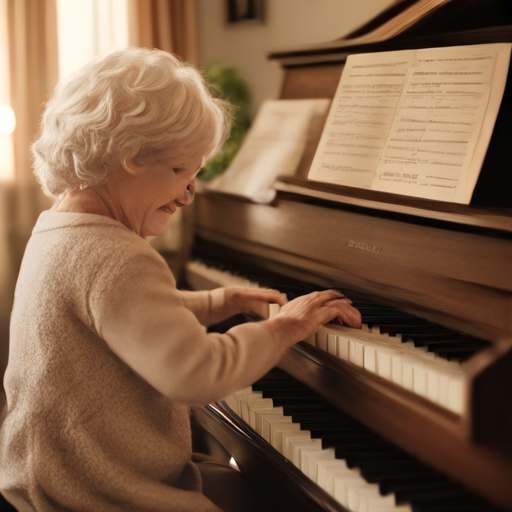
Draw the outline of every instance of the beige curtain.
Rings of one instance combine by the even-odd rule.
[[[195,0],[128,0],[128,11],[130,46],[134,46],[150,48],[156,48],[179,55],[183,60],[197,62],[198,58],[197,26],[196,21],[196,7]]]
[[[11,104],[16,116],[16,128],[13,135],[14,143],[15,178],[13,183],[0,186],[0,281],[3,285],[0,294],[0,370],[3,374],[7,356],[7,340],[8,324],[14,288],[25,246],[40,212],[51,206],[51,200],[43,195],[32,173],[30,153],[30,146],[37,136],[39,120],[46,101],[57,82],[58,70],[56,16],[55,0],[7,0],[7,5],[11,93]]]

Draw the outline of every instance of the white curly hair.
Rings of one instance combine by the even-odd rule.
[[[91,62],[59,83],[47,105],[41,124],[41,136],[32,146],[34,171],[46,195],[57,197],[67,191],[92,187],[107,180],[113,170],[121,167],[130,172],[127,160],[134,157],[138,163],[143,164],[173,153],[202,156],[204,163],[217,153],[229,135],[232,116],[230,105],[214,96],[198,70],[192,65],[180,62],[175,56],[163,51],[138,48],[131,48],[111,53]]]

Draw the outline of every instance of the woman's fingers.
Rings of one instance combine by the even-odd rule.
[[[269,290],[265,290],[266,294],[266,299],[270,303],[276,303],[280,305],[280,306],[284,306],[288,301],[286,294],[282,293],[277,290],[271,289],[267,289]]]
[[[326,290],[319,292],[314,292],[297,298],[287,303],[275,317],[262,323],[278,340],[282,341],[285,346],[289,346],[306,337],[311,333],[316,331],[319,327],[337,318],[343,323],[354,328],[360,328],[362,324],[360,312],[351,306],[351,301],[344,297],[342,293],[336,290]]]
[[[282,306],[287,303],[287,298],[286,294],[282,293],[277,290],[273,289],[253,289],[237,288],[233,288],[237,293],[237,300],[244,300],[255,301],[253,300],[269,303],[277,303]]]
[[[331,321],[335,318],[341,321],[345,324],[351,327],[356,328],[361,328],[362,324],[362,320],[360,312],[342,299],[338,301],[332,300],[328,305],[330,309],[330,314],[328,315],[333,317],[327,321]]]

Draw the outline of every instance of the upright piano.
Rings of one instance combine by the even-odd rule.
[[[219,403],[193,408],[193,421],[235,459],[241,471],[282,511],[449,511],[512,510],[512,124],[511,113],[512,85],[510,75],[488,152],[470,205],[459,205],[347,187],[309,182],[305,173],[277,178],[277,198],[269,205],[255,204],[229,195],[201,192],[185,216],[187,259],[182,278],[194,289],[237,283],[282,289],[292,298],[318,289],[335,288],[342,290],[362,312],[364,325],[361,331],[332,323],[290,349],[279,365],[258,383]],[[415,4],[407,0],[395,5],[350,36],[330,43],[275,50],[268,57],[279,60],[284,70],[282,99],[332,98],[349,54],[512,41],[511,3],[507,0],[453,0],[442,4],[392,39],[374,43],[350,43]],[[311,160],[314,147],[303,158]],[[283,420],[273,424],[272,414]],[[232,321],[252,321],[246,316]],[[334,476],[325,476],[334,467]]]

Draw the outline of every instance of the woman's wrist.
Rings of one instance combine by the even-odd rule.
[[[277,316],[259,323],[267,329],[282,348],[283,352],[288,348],[300,340],[300,336],[288,318],[284,316]]]

